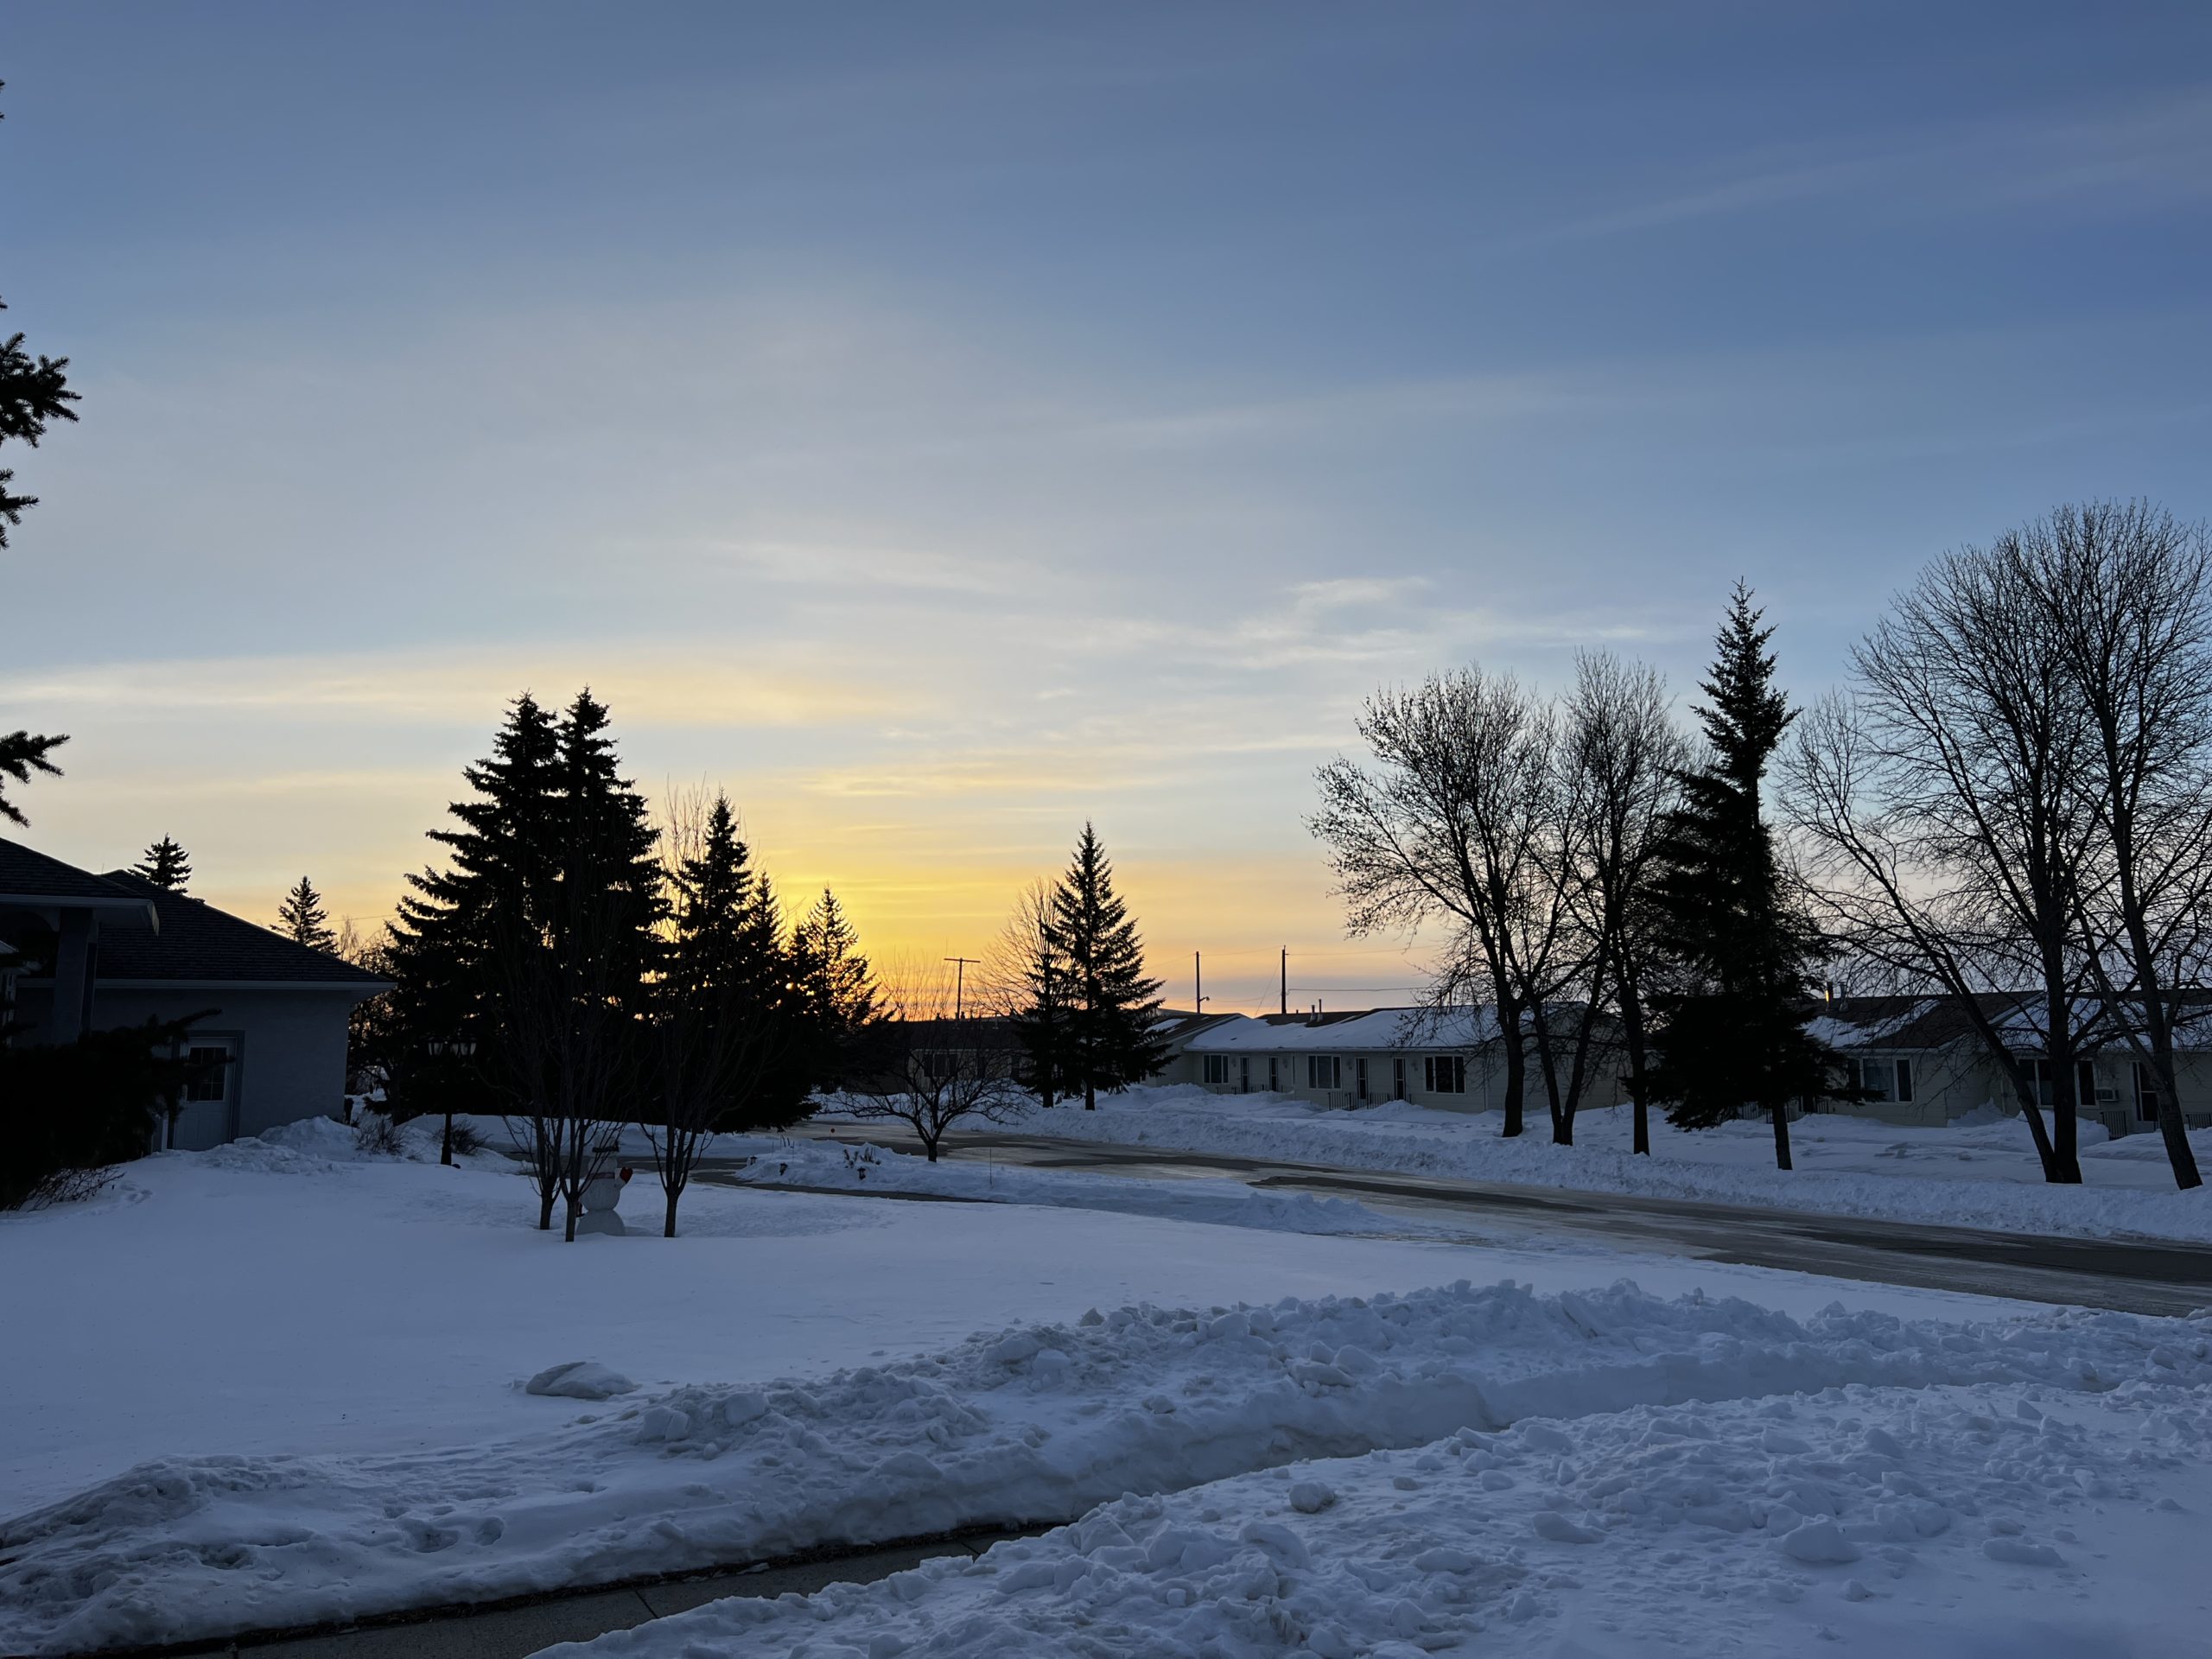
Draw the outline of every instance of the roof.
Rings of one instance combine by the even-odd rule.
[[[99,878],[124,893],[151,904],[158,918],[158,933],[130,931],[100,934],[97,982],[208,982],[318,985],[368,990],[387,982],[337,957],[302,945],[186,894],[166,891],[128,871],[115,871]]]
[[[1840,997],[1823,1004],[1807,1028],[1819,1041],[1840,1049],[1936,1050],[1978,1039],[1967,1013],[1950,996],[1890,996]],[[2048,1013],[2040,992],[2013,991],[1979,993],[1974,1001],[2012,1051],[2032,1054],[2044,1048]],[[2101,997],[2075,997],[2072,1011],[2075,1039],[2083,1054],[2126,1043],[2125,1027],[2139,1023],[2139,1010],[2124,999],[2108,1007]],[[2212,1046],[2212,1007],[2202,990],[2191,988],[2177,995],[2176,1047],[2190,1050]]]
[[[145,912],[145,901],[138,895],[118,888],[114,883],[16,842],[0,838],[0,905],[128,909]]]
[[[1307,1015],[1235,1016],[1198,1033],[1187,1044],[1187,1052],[1203,1053],[1308,1052],[1402,1049],[1467,1050],[1495,1039],[1497,1027],[1493,1012],[1487,1008],[1464,1007],[1439,1014],[1424,1008],[1403,1007]]]

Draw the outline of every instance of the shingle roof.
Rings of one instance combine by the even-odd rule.
[[[338,957],[304,946],[191,897],[166,891],[127,871],[116,871],[100,878],[115,888],[152,903],[159,918],[159,931],[101,931],[97,975],[99,982],[151,980],[317,984],[366,988],[385,982]]]
[[[112,882],[14,842],[0,838],[0,901],[64,903],[107,907],[139,907],[143,901],[138,894],[120,889]]]

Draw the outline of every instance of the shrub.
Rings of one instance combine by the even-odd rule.
[[[192,1019],[88,1033],[73,1044],[0,1047],[0,1209],[18,1209],[69,1172],[90,1172],[138,1158],[153,1149],[193,1070],[188,1062],[171,1057],[186,1038]]]
[[[355,1142],[357,1149],[365,1154],[375,1156],[404,1157],[408,1151],[398,1126],[392,1117],[379,1112],[365,1112],[356,1128]]]

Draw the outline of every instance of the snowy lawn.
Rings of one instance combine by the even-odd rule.
[[[1498,1114],[1448,1114],[1395,1101],[1355,1110],[1322,1109],[1285,1096],[1218,1095],[1189,1085],[1137,1088],[1100,1099],[1098,1108],[1025,1106],[1004,1128],[1072,1139],[1558,1188],[1719,1202],[2039,1234],[2144,1236],[2212,1243],[2212,1188],[2177,1193],[2155,1134],[2107,1140],[2101,1128],[2083,1127],[2082,1187],[2045,1185],[2023,1123],[2013,1120],[1939,1129],[1907,1129],[1837,1116],[1811,1115],[1791,1126],[1796,1170],[1774,1169],[1770,1127],[1749,1121],[1699,1132],[1675,1131],[1655,1113],[1652,1156],[1630,1154],[1631,1120],[1626,1107],[1579,1113],[1575,1147],[1554,1146],[1541,1107],[1531,1109],[1523,1136],[1504,1141]],[[2192,1135],[2201,1164],[2212,1168],[2212,1129]]]
[[[312,1123],[265,1142],[144,1160],[96,1203],[0,1219],[0,1328],[28,1335],[37,1361],[11,1367],[0,1465],[0,1649],[162,1638],[721,1560],[835,1539],[865,1541],[998,1514],[1046,1519],[1147,1484],[1176,1484],[1295,1454],[1439,1434],[1471,1419],[1461,1336],[1408,1358],[1445,1368],[1411,1416],[1363,1380],[1357,1411],[1313,1412],[1282,1392],[1280,1365],[1193,1372],[1276,1401],[1256,1418],[1199,1418],[1198,1437],[1130,1440],[1112,1425],[1166,1418],[1145,1402],[1181,1360],[1108,1377],[1086,1357],[1035,1420],[1000,1411],[1007,1375],[967,1335],[1148,1303],[1208,1308],[1515,1278],[1545,1291],[1604,1287],[1627,1270],[1659,1294],[1744,1294],[1802,1319],[1832,1301],[1871,1315],[2010,1315],[2015,1304],[1689,1262],[1351,1236],[1360,1206],[1293,1202],[1233,1187],[1192,1195],[1217,1217],[1242,1203],[1256,1225],[1221,1225],[1064,1206],[900,1203],[700,1187],[685,1200],[684,1236],[560,1241],[531,1230],[526,1184],[496,1157],[465,1168],[354,1157],[346,1132]],[[523,1394],[523,1378],[569,1360],[598,1360],[643,1386],[607,1408]],[[823,1391],[861,1406],[773,1405],[790,1433],[757,1442],[771,1461],[709,1455],[739,1438],[728,1400],[819,1399]],[[844,1419],[921,1397],[869,1376],[928,1376],[981,1365],[980,1375],[869,1433]],[[881,1471],[890,1447],[918,1448],[940,1417],[981,1440],[946,1469]],[[1007,1465],[1035,1425],[1062,1448],[1027,1487]],[[640,1409],[675,1400],[684,1432],[639,1446]],[[658,1220],[649,1173],[626,1206],[634,1219]],[[852,1457],[876,1472],[854,1486]]]

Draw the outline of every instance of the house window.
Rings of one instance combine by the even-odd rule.
[[[1336,1090],[1341,1086],[1341,1070],[1340,1057],[1331,1055],[1308,1055],[1306,1064],[1307,1088],[1316,1090]]]
[[[2036,1088],[2037,1103],[2045,1109],[2056,1105],[2054,1077],[2050,1061],[2044,1059],[2035,1059],[2029,1062],[2032,1081]],[[2076,1063],[2076,1110],[2089,1105],[2097,1099],[2094,1063],[2087,1059]]]
[[[1369,1097],[1368,1077],[1368,1060],[1364,1056],[1355,1058],[1355,1091],[1357,1098],[1363,1101]]]
[[[2133,1066],[2137,1121],[2147,1123],[2157,1122],[2160,1104],[2160,1095],[2153,1069],[2138,1060]]]
[[[1249,1057],[1238,1057],[1238,1092],[1249,1093],[1251,1082],[1251,1068]]]
[[[1424,1061],[1425,1090],[1431,1094],[1464,1094],[1465,1090],[1465,1059],[1462,1056],[1427,1057]]]
[[[1208,1086],[1218,1086],[1226,1082],[1226,1057],[1217,1055],[1205,1055],[1204,1058],[1204,1069],[1205,1081]]]
[[[1269,1056],[1267,1062],[1267,1088],[1269,1092],[1277,1092],[1280,1087],[1279,1074],[1279,1062],[1277,1057]]]
[[[227,1046],[195,1046],[188,1048],[186,1058],[193,1071],[183,1094],[187,1102],[221,1103],[228,1099],[230,1051]]]
[[[1393,1058],[1393,1099],[1402,1100],[1406,1098],[1406,1065],[1403,1057],[1397,1057]]]

